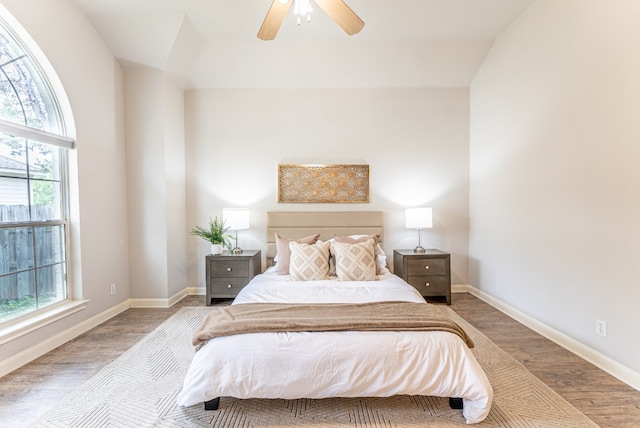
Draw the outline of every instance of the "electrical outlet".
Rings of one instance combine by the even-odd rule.
[[[116,293],[116,284],[114,283],[113,282],[110,286],[110,293],[111,295],[115,295]]]
[[[599,320],[597,318],[596,323],[596,334],[605,337],[607,336],[607,326],[605,321]]]

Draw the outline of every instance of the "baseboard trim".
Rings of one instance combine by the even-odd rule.
[[[172,306],[181,300],[189,294],[186,288],[171,296],[168,298],[129,298],[130,308],[168,308]]]
[[[205,295],[205,289],[200,287],[188,287],[168,298],[133,298],[129,299],[130,307],[135,308],[169,308],[184,298],[189,295]]]
[[[465,293],[469,292],[469,286],[465,284],[452,284],[451,288],[451,292],[454,293]]]
[[[188,295],[200,295],[204,296],[206,294],[205,291],[206,291],[205,287],[189,287],[186,289]]]
[[[64,344],[82,334],[117,315],[129,308],[129,302],[125,301],[78,324],[38,344],[18,353],[7,359],[0,362],[0,378]]]
[[[562,333],[519,311],[486,293],[470,285],[456,286],[456,289],[465,291],[455,291],[458,292],[468,292],[522,324],[581,358],[585,360],[640,392],[640,373],[629,368]]]

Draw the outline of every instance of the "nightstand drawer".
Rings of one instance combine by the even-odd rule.
[[[449,288],[449,284],[446,275],[439,276],[409,276],[407,282],[419,291],[423,295],[437,294],[446,293]]]
[[[416,258],[412,259],[409,259],[407,265],[408,269],[407,276],[438,275],[446,275],[447,271],[446,260],[442,259],[422,258]]]
[[[237,294],[249,281],[249,279],[245,277],[246,278],[231,278],[224,280],[220,278],[216,278],[211,280],[211,288],[210,292],[213,294]]]
[[[221,260],[211,263],[211,277],[223,278],[246,277],[248,276],[249,262],[248,260]]]
[[[210,255],[206,256],[206,294],[205,299],[206,305],[211,305],[214,299],[230,299],[235,298],[240,291],[249,283],[253,277],[261,272],[261,254],[260,250],[246,250],[239,254],[234,254],[224,253],[221,255]]]

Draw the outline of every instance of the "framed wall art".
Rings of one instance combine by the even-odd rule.
[[[314,165],[280,164],[278,168],[278,203],[369,203],[369,165],[362,164],[352,165]]]

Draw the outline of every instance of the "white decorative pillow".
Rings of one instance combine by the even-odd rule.
[[[289,244],[289,248],[291,252],[289,269],[292,280],[305,281],[310,281],[323,280],[328,278],[329,266],[330,242],[325,242],[319,241],[314,244],[299,243],[292,240]]]
[[[346,236],[340,235],[334,235],[334,239],[339,242],[354,243],[365,242],[370,239],[373,239],[377,243],[380,238],[380,234],[373,234],[369,235],[350,235]]]
[[[365,242],[370,239],[374,239],[375,243],[376,265],[376,272],[379,276],[390,272],[387,266],[387,258],[384,251],[378,242],[380,238],[380,234],[373,234],[371,235],[352,235],[346,236],[334,235],[334,240],[338,242],[349,243],[356,243]],[[330,259],[330,271],[329,275],[336,275],[335,266],[335,261],[332,256]]]
[[[336,240],[331,243],[331,251],[335,258],[336,274],[341,281],[365,281],[378,280],[376,265],[375,244],[375,239],[370,239],[364,242],[354,243],[340,242]]]

